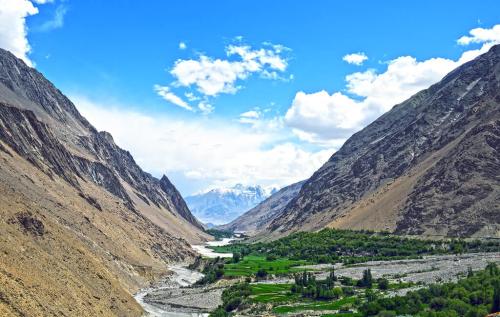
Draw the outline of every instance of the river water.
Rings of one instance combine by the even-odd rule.
[[[212,241],[208,242],[204,245],[194,245],[192,246],[197,252],[206,257],[213,258],[219,257],[223,258],[224,257],[228,258],[233,256],[232,253],[217,253],[207,247],[214,246],[222,246],[227,245],[232,241],[236,239],[230,238],[225,238],[220,241]]]
[[[157,293],[162,290],[166,290],[166,291],[180,288],[190,286],[203,277],[202,273],[188,269],[182,265],[173,265],[168,267],[168,268],[172,273],[167,279],[160,282],[155,286],[143,289],[136,293],[134,297],[138,303],[142,306],[147,316],[154,317],[205,317],[209,315],[207,313],[187,312],[176,311],[171,308],[167,308],[147,303],[144,299],[147,294]],[[210,249],[209,246],[221,246],[229,244],[233,239],[226,238],[220,241],[212,241],[208,242],[204,245],[193,245],[192,247],[203,256],[211,258],[222,257],[232,257],[232,254],[228,253],[217,253]]]

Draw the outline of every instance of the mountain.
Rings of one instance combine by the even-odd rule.
[[[358,229],[386,230],[404,234],[450,236],[500,236],[500,46],[496,45],[488,52],[454,70],[437,83],[397,105],[365,128],[351,137],[302,187],[299,194],[288,203],[280,217],[274,219],[267,230],[267,234],[278,236],[301,230],[314,230],[326,227]]]
[[[298,194],[305,180],[285,187],[274,193],[259,204],[238,217],[238,218],[227,224],[218,227],[218,229],[244,232],[250,235],[253,235],[267,228],[267,227],[275,218],[279,218],[286,205]]]
[[[246,211],[252,208],[269,196],[274,191],[268,192],[260,186],[246,186],[238,184],[233,187],[213,189],[202,193],[186,197],[186,201],[190,209],[198,219],[205,223],[208,222],[215,224],[224,224],[234,219]]]
[[[109,133],[97,131],[78,111],[72,102],[38,72],[10,53],[0,49],[0,230],[0,252],[1,256],[0,277],[0,316],[16,315],[43,316],[59,315],[76,316],[115,315],[122,316],[140,316],[143,311],[130,294],[165,273],[166,263],[187,260],[196,255],[187,242],[198,242],[208,239],[201,225],[193,216],[179,193],[166,176],[157,179],[142,170],[135,162],[130,153],[118,147]]]

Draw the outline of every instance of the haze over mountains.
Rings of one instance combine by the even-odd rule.
[[[7,51],[0,49],[0,208],[2,212],[0,250],[2,255],[0,275],[0,315],[70,315],[75,316],[118,315],[140,315],[142,310],[132,297],[131,293],[165,272],[167,263],[188,260],[196,255],[187,242],[198,243],[210,238],[202,230],[202,226],[192,215],[179,193],[166,176],[158,180],[142,170],[129,153],[116,146],[111,135],[105,132],[98,132],[77,110],[72,102],[38,72]]]
[[[325,227],[380,230],[412,235],[466,237],[500,237],[500,46],[496,45],[488,52],[454,70],[438,83],[397,105],[361,131],[353,135],[301,188],[285,206],[279,209],[279,216],[248,220],[255,211],[260,209],[271,210],[262,204],[235,221],[230,227],[257,229],[249,223],[259,222],[258,234],[262,237],[279,237],[296,231],[321,229]]]
[[[244,212],[252,208],[274,193],[275,189],[267,190],[258,185],[256,186],[245,186],[241,184],[237,184],[229,188],[218,188],[186,197],[186,202],[193,213],[198,219],[204,223],[209,223],[217,225],[228,223],[233,220]]]

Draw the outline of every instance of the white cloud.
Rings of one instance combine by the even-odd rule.
[[[260,116],[261,116],[259,111],[255,110],[251,110],[240,114],[238,122],[245,124],[254,124],[259,120]]]
[[[76,96],[72,98],[80,111],[99,129],[104,129],[112,133],[118,145],[131,151],[138,163],[147,170],[155,174],[181,175],[192,184],[199,182],[206,184],[201,188],[191,188],[195,191],[209,187],[228,186],[236,183],[284,186],[308,177],[327,160],[332,150],[310,151],[302,149],[297,145],[287,142],[280,133],[258,130],[229,122],[203,118],[186,121],[164,116],[151,116],[134,111],[124,110],[123,106],[110,107],[108,103],[103,107],[84,98]]]
[[[179,48],[180,50],[184,50],[188,47],[187,46],[185,42],[180,42],[179,44]]]
[[[190,101],[195,101],[200,100],[200,98],[191,92],[187,92],[183,95]]]
[[[207,115],[211,113],[215,110],[215,108],[214,106],[210,104],[205,101],[200,101],[198,105],[198,109],[205,115]]]
[[[479,31],[471,31],[473,37],[459,40],[465,44],[472,43],[484,43],[480,48],[463,52],[459,59],[433,58],[421,61],[411,56],[401,56],[389,61],[385,70],[380,73],[370,69],[362,72],[356,72],[346,76],[346,88],[348,95],[344,92],[335,92],[330,94],[325,91],[310,93],[298,91],[285,116],[285,123],[293,129],[294,133],[301,139],[309,142],[327,145],[337,144],[343,139],[360,129],[397,104],[407,99],[419,91],[424,89],[437,82],[453,69],[487,51],[491,46],[500,41],[495,35],[500,29],[498,25],[490,29]]]
[[[156,85],[155,84],[154,89],[158,95],[162,97],[165,100],[173,104],[183,108],[187,110],[192,111],[194,110],[190,105],[181,98],[170,91],[170,88],[165,86]]]
[[[215,59],[202,54],[198,59],[178,60],[176,61],[170,73],[177,79],[175,85],[187,87],[194,86],[202,94],[206,96],[215,96],[222,93],[231,94],[236,92],[240,87],[236,86],[237,81],[246,79],[253,73],[269,74],[265,78],[277,78],[277,72],[284,72],[288,66],[286,58],[280,55],[283,51],[283,47],[278,45],[270,46],[270,48],[253,49],[247,45],[229,45],[226,49],[227,58],[234,57],[237,59]]]
[[[368,58],[364,52],[360,52],[358,53],[354,53],[345,55],[343,58],[344,61],[350,64],[353,64],[359,66],[363,64],[363,62],[367,60]]]
[[[324,139],[344,139],[350,135],[355,130],[359,129],[363,122],[363,109],[356,101],[345,95],[339,92],[334,93],[331,95],[325,91],[321,91],[316,93],[307,94],[303,92],[298,92],[293,101],[285,116],[285,120],[288,126],[295,128],[296,135],[309,142],[315,139],[303,134],[297,133],[297,130],[306,132],[312,134],[320,135]]]
[[[67,12],[67,7],[63,4],[61,4],[57,6],[57,7],[52,18],[52,19],[46,21],[40,25],[37,29],[40,31],[49,31],[54,29],[61,28],[64,24],[64,18]],[[45,3],[47,2],[43,2],[41,3]]]
[[[28,56],[31,49],[27,37],[26,17],[37,14],[38,10],[29,0],[0,0],[0,47],[9,51],[19,58],[23,59],[30,67],[32,63]]]
[[[481,28],[477,28],[473,29],[469,32],[470,36],[463,36],[457,40],[457,43],[461,45],[468,45],[472,43],[500,43],[500,25],[496,25],[489,29]]]

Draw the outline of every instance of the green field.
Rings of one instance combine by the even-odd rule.
[[[251,287],[252,294],[251,297],[252,301],[260,303],[281,303],[286,302],[295,301],[299,299],[299,294],[292,294],[290,291],[292,284],[252,284]]]
[[[325,314],[320,317],[360,317],[363,315],[360,313],[337,313],[335,314]]]
[[[331,301],[311,301],[308,303],[303,303],[296,305],[286,305],[278,306],[273,308],[273,312],[280,314],[284,314],[293,312],[297,312],[309,310],[316,310],[314,311],[323,310],[338,310],[343,306],[347,304],[354,304],[355,300],[355,297],[347,297],[339,300]]]
[[[267,261],[265,257],[261,256],[255,256],[251,255],[249,256],[245,256],[244,259],[237,263],[229,263],[224,265],[224,275],[228,277],[247,276],[255,275],[259,270],[264,269],[269,274],[277,275],[286,274],[303,271],[303,269],[296,268],[297,266],[310,264],[311,263],[304,260],[289,260],[285,258],[280,258],[273,261]]]

